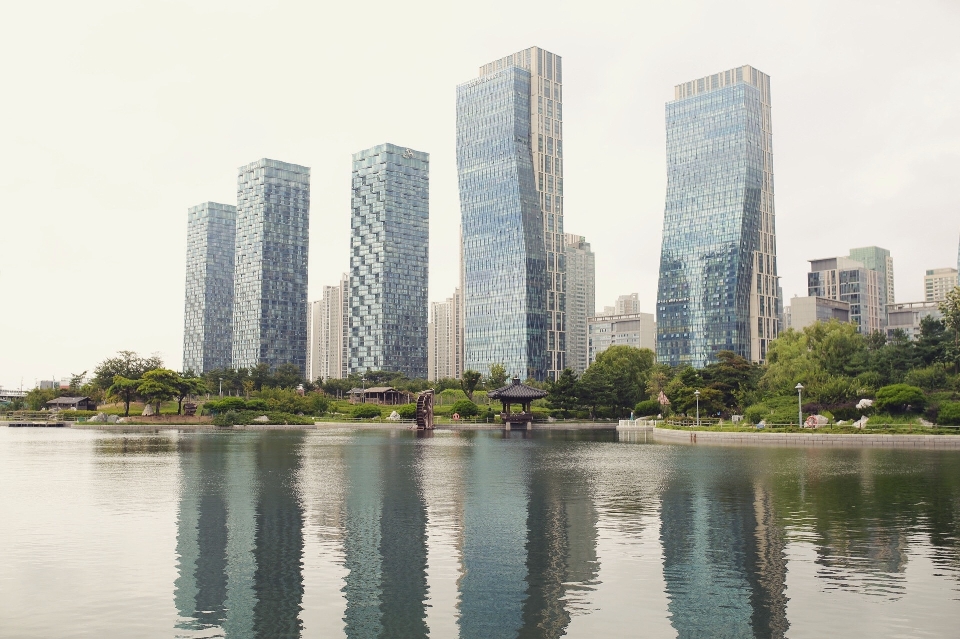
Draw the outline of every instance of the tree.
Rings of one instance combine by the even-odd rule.
[[[136,397],[140,380],[127,378],[117,374],[113,379],[113,383],[106,390],[107,396],[113,398],[117,399],[125,404],[125,416],[129,416],[129,407],[132,400]]]
[[[271,385],[275,387],[293,389],[305,381],[298,366],[290,363],[278,365],[272,374]]]
[[[491,365],[489,369],[488,386],[491,390],[494,390],[503,387],[507,382],[507,373],[503,363],[496,363]]]
[[[876,394],[875,409],[880,410],[886,410],[895,413],[905,412],[911,409],[920,410],[926,405],[926,399],[921,388],[904,384],[895,384],[880,388]]]
[[[925,365],[929,366],[947,361],[947,350],[950,340],[945,322],[928,315],[920,321],[920,334],[915,343],[916,357]]]
[[[472,401],[474,392],[481,379],[481,375],[479,372],[472,370],[465,370],[460,381],[461,388],[466,395],[468,399]]]
[[[137,392],[148,401],[155,404],[155,414],[160,415],[160,404],[177,396],[179,375],[174,371],[167,369],[155,369],[145,372],[137,387]]]
[[[547,404],[552,408],[561,410],[565,412],[576,409],[579,404],[578,390],[579,382],[578,376],[571,369],[565,368],[556,381],[547,382],[548,389]]]
[[[43,409],[46,403],[61,395],[58,389],[45,389],[35,388],[27,392],[25,398],[25,402],[29,409],[35,411]]]
[[[207,391],[207,386],[203,379],[184,373],[181,373],[176,375],[176,380],[174,384],[176,391],[174,396],[178,402],[178,409],[177,414],[181,416],[183,402],[186,397],[192,395],[197,395]]]
[[[940,302],[939,309],[943,315],[943,321],[946,328],[953,333],[953,343],[952,347],[947,349],[946,359],[953,363],[955,374],[958,370],[958,365],[960,365],[960,287],[956,287],[947,294],[944,300]]]
[[[469,400],[459,400],[453,404],[451,411],[458,414],[462,417],[476,417],[479,413],[479,409],[476,404]]]
[[[750,391],[754,390],[762,370],[758,365],[752,363],[731,351],[719,351],[717,355],[717,362],[708,365],[702,370],[701,374],[709,389],[717,390],[720,394],[720,403],[726,408],[740,412],[746,407],[742,405],[742,398]]]
[[[598,405],[608,405],[620,416],[627,415],[637,402],[645,398],[648,376],[654,365],[655,355],[651,350],[622,345],[610,347],[598,355],[581,379],[581,388],[591,396],[591,404],[594,408]]]
[[[162,368],[163,362],[157,354],[147,358],[142,358],[136,352],[123,350],[118,352],[116,357],[106,359],[94,369],[94,378],[93,383],[101,389],[107,389],[114,384],[114,378],[118,375],[127,379],[139,379],[149,370]]]

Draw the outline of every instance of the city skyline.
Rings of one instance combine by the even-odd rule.
[[[176,369],[182,348],[184,207],[203,200],[230,202],[235,183],[229,169],[253,157],[277,157],[313,168],[313,210],[309,300],[319,299],[322,284],[334,282],[345,265],[348,199],[342,188],[351,152],[382,139],[402,140],[432,155],[431,302],[445,298],[456,285],[457,242],[458,208],[453,145],[453,96],[456,83],[475,74],[477,65],[533,44],[564,55],[565,117],[574,125],[565,141],[565,173],[575,176],[565,194],[565,231],[587,235],[597,256],[597,298],[610,299],[625,290],[636,290],[652,311],[663,206],[663,106],[676,82],[750,62],[775,78],[777,109],[777,177],[779,260],[785,299],[804,292],[807,260],[870,244],[888,247],[897,262],[897,302],[921,301],[923,272],[955,264],[958,231],[955,200],[942,177],[956,171],[954,149],[960,130],[949,106],[960,85],[950,72],[958,54],[944,44],[960,19],[956,7],[921,2],[907,10],[880,2],[868,16],[849,8],[813,3],[799,15],[757,6],[746,23],[711,7],[696,8],[693,24],[683,17],[693,8],[655,8],[635,34],[593,11],[568,10],[546,17],[522,8],[516,23],[492,29],[489,17],[466,21],[455,9],[445,10],[430,29],[415,27],[418,43],[397,55],[405,70],[390,65],[373,73],[380,88],[397,97],[393,110],[385,113],[370,93],[345,90],[355,79],[347,69],[331,69],[321,93],[297,80],[306,99],[293,105],[262,95],[244,95],[231,114],[187,100],[192,93],[239,84],[249,70],[231,69],[221,36],[179,53],[147,37],[130,40],[130,21],[168,23],[170,15],[145,7],[120,15],[104,5],[63,10],[71,30],[52,24],[48,36],[57,42],[14,72],[13,86],[38,99],[3,105],[8,121],[20,124],[4,131],[8,210],[39,211],[11,219],[0,250],[0,285],[13,299],[29,299],[40,286],[68,273],[103,287],[91,254],[108,245],[113,263],[112,299],[151,297],[150,316],[129,325],[81,316],[72,321],[73,331],[62,331],[48,318],[5,317],[0,330],[23,338],[8,347],[0,364],[0,383],[7,387],[82,371],[117,349],[157,352]],[[270,27],[275,39],[284,10],[271,17],[250,7],[229,18],[233,34]],[[67,111],[53,99],[38,103],[61,75],[82,78],[75,110]],[[177,34],[212,28],[223,16],[189,11],[175,21]],[[629,194],[608,184],[611,163],[615,157],[632,157]],[[465,23],[476,41],[466,46],[436,26]],[[366,26],[376,33],[412,23],[394,13],[390,20]],[[273,70],[283,82],[302,75],[298,63]],[[681,32],[695,43],[677,56],[671,43]],[[33,7],[16,7],[14,15],[33,25]],[[918,100],[935,81],[939,90],[934,104]],[[332,36],[319,51],[341,50],[344,40]],[[307,9],[297,30],[316,23],[317,15]],[[283,42],[301,55],[304,44],[286,36]],[[301,58],[318,65],[324,56],[312,51]],[[130,51],[121,61],[114,54],[118,42]],[[17,33],[0,47],[22,47]],[[46,193],[39,210],[33,194]],[[344,100],[324,99],[339,90]],[[904,217],[919,222],[902,228]],[[145,246],[156,259],[145,261]]]

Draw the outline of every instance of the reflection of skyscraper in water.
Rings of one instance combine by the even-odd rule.
[[[525,598],[527,570],[524,548],[527,538],[527,521],[528,485],[526,467],[529,448],[516,441],[499,441],[478,433],[473,440],[468,461],[463,527],[463,574],[460,580],[460,636],[466,638],[514,638],[523,624],[522,603]]]
[[[302,517],[294,485],[298,463],[298,446],[303,433],[266,433],[248,436],[243,435],[186,437],[181,440],[180,455],[182,482],[177,541],[179,568],[174,597],[180,617],[178,628],[198,631],[220,625],[228,637],[294,636],[298,635],[302,577],[300,567],[302,547]]]
[[[572,605],[577,605],[585,592],[593,589],[599,570],[596,546],[598,515],[590,496],[588,478],[573,467],[540,457],[530,474],[530,497],[528,507],[526,548],[527,556],[527,583],[526,598],[523,603],[523,624],[518,637],[552,638],[562,636],[570,622]]]
[[[174,597],[180,618],[178,625],[180,629],[199,630],[219,626],[234,636],[248,636],[252,635],[253,583],[253,533],[255,526],[252,501],[256,493],[255,464],[252,459],[252,449],[226,454],[226,438],[204,436],[200,437],[186,437],[180,440],[181,494],[178,521],[177,550],[179,561],[179,574],[176,580]]]
[[[785,587],[786,565],[783,553],[783,532],[776,523],[769,492],[750,485],[748,478],[737,479],[721,473],[721,467],[702,462],[690,476],[676,477],[667,482],[662,498],[661,535],[664,557],[664,572],[672,624],[680,637],[783,637],[787,628]]]
[[[298,636],[301,629],[300,611],[303,594],[301,563],[303,547],[303,515],[296,484],[300,462],[299,446],[305,436],[302,431],[262,432],[258,440],[257,455],[259,482],[256,505],[256,527],[254,553],[256,568],[254,575],[254,592],[257,600],[253,610],[253,628],[256,636]]]

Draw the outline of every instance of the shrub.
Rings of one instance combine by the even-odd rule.
[[[246,409],[246,403],[242,397],[233,397],[229,396],[216,400],[207,402],[204,406],[206,409],[217,413],[221,413],[229,411],[240,411]]]
[[[213,423],[218,426],[230,426],[250,423],[250,418],[242,412],[231,410],[227,410],[217,414],[213,419]]]
[[[910,370],[905,377],[905,383],[921,388],[926,391],[931,391],[941,389],[947,387],[947,375],[942,366],[935,365],[929,367]]]
[[[960,402],[948,401],[940,402],[937,418],[937,423],[945,425],[960,425]]]
[[[638,402],[634,409],[635,416],[653,416],[661,413],[661,407],[659,403],[656,399],[651,399]]]
[[[464,399],[465,400],[460,400],[454,403],[452,407],[452,412],[457,413],[462,417],[476,417],[479,413],[479,407],[471,401]]]
[[[266,401],[262,399],[258,398],[247,400],[246,405],[246,409],[253,411],[268,411],[268,406]]]
[[[328,411],[329,405],[328,399],[319,393],[311,393],[306,400],[311,413],[315,415],[320,415]]]
[[[893,384],[881,388],[877,391],[875,406],[878,411],[888,411],[892,413],[902,413],[912,409],[920,412],[926,404],[926,398],[920,388],[906,384]]]
[[[402,419],[414,419],[416,416],[416,404],[406,404],[396,407],[395,411],[396,410]]]
[[[786,396],[776,396],[748,407],[744,412],[744,416],[747,421],[755,424],[762,420],[772,424],[796,424],[798,419],[798,409],[796,397]]]
[[[352,413],[353,417],[363,419],[375,418],[381,416],[381,411],[378,405],[374,404],[358,404],[353,408]]]

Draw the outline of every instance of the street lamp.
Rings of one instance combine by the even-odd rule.
[[[694,394],[695,394],[696,400],[696,422],[698,427],[700,426],[699,411],[699,401],[700,391],[696,390]]]
[[[222,383],[223,379],[221,376],[219,379],[219,395],[222,399]]]
[[[802,394],[803,386],[799,381],[795,388],[798,393],[798,427],[801,428],[803,427],[802,409]]]
[[[363,373],[361,376],[362,390],[361,399],[361,403],[365,403],[365,376]]]

